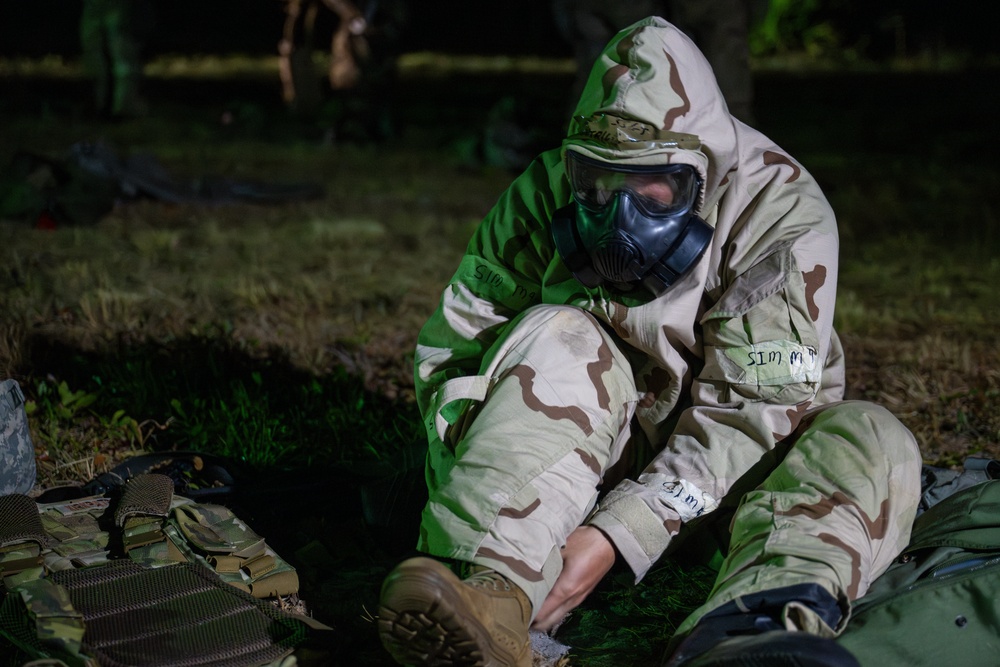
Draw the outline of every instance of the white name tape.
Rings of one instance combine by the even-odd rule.
[[[674,509],[683,521],[685,522],[712,511],[718,507],[720,502],[687,480],[680,480],[661,474],[640,475],[639,482],[649,487],[657,488],[657,494],[660,500]]]
[[[796,382],[818,382],[821,370],[817,362],[817,351],[811,346],[803,345],[790,341],[768,341],[724,350],[725,355],[743,371],[742,383],[763,386],[781,385]]]

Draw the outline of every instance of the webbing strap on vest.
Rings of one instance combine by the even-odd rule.
[[[136,548],[165,541],[166,537],[162,530],[163,521],[168,515],[173,495],[173,481],[165,475],[151,474],[138,476],[128,480],[114,515],[114,523],[121,531],[123,551],[127,553]]]
[[[13,494],[0,497],[0,576],[5,578],[40,566],[42,561],[41,554],[42,549],[49,541],[39,517],[37,506],[31,498],[20,494]]]

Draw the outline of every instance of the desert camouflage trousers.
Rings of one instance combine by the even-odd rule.
[[[453,379],[441,387],[428,414],[442,442],[432,442],[428,463],[429,500],[423,512],[419,549],[437,555],[495,568],[523,588],[537,611],[563,568],[559,548],[596,506],[602,479],[620,458],[630,437],[630,422],[639,398],[628,361],[613,338],[591,315],[569,306],[539,306],[524,312],[491,350],[478,376]],[[913,437],[888,411],[868,403],[851,401],[827,405],[806,413],[797,439],[779,465],[751,485],[756,488],[744,496],[732,521],[730,549],[708,601],[685,622],[678,632],[687,631],[702,615],[743,595],[803,583],[818,583],[836,597],[845,612],[906,545],[919,494],[920,455]],[[791,605],[784,614],[787,626],[829,636],[843,627],[829,628],[808,607]]]

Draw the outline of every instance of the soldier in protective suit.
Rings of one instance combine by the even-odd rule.
[[[665,658],[669,667],[742,664],[857,665],[833,639],[847,624],[851,605],[906,545],[918,500],[921,457],[913,437],[888,411],[866,402],[844,401],[844,359],[832,326],[838,269],[838,238],[834,214],[810,173],[767,137],[731,117],[705,58],[685,35],[661,18],[648,18],[618,33],[598,58],[561,147],[540,155],[501,197],[479,228],[435,312],[420,333],[415,358],[418,398],[429,436],[426,503],[417,548],[437,558],[418,557],[401,562],[383,582],[379,615],[380,640],[400,664],[531,665],[529,627],[547,630],[583,601],[616,562],[625,563],[639,580],[683,533],[733,507],[725,561],[709,598],[680,628]],[[457,575],[437,559],[453,559],[467,565]]]

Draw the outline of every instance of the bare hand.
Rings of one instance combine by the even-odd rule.
[[[562,551],[563,569],[554,586],[543,603],[532,625],[533,629],[548,631],[585,600],[615,563],[616,553],[613,545],[602,531],[594,527],[585,525],[577,528],[568,536],[566,544]]]

